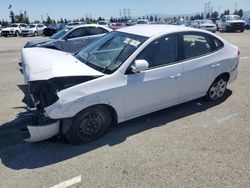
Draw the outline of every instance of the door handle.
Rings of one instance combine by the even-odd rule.
[[[220,64],[215,64],[211,65],[212,68],[216,68],[220,66]]]
[[[169,77],[172,79],[177,79],[183,75],[181,74],[176,74],[178,75],[173,75]]]

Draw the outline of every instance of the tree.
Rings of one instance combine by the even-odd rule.
[[[47,24],[52,24],[53,22],[53,21],[48,14],[46,21]]]
[[[238,13],[238,14],[242,19],[243,15],[243,10],[241,8]]]
[[[210,18],[210,14],[209,12],[206,16],[206,19]]]
[[[15,23],[15,15],[13,11],[10,11],[10,17],[11,23]]]
[[[150,22],[153,22],[153,18],[154,19],[152,15],[150,17]]]
[[[212,18],[218,18],[219,15],[217,11],[213,11],[215,12],[212,12],[211,17]]]
[[[156,14],[154,20],[156,23],[158,20],[158,18]]]
[[[29,18],[27,14],[27,11],[25,9],[24,14],[24,23],[30,24],[28,23],[30,23]]]

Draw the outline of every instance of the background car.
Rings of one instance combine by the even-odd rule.
[[[125,25],[124,23],[112,23],[111,25],[111,29],[114,30],[120,29],[126,26]]]
[[[216,101],[222,99],[226,91],[227,84],[235,80],[238,72],[239,52],[238,48],[210,32],[187,27],[163,25],[139,25],[123,28],[118,31],[111,32],[84,48],[78,54],[70,54],[54,50],[38,48],[28,49],[23,49],[22,58],[25,81],[30,85],[30,92],[42,118],[46,114],[48,125],[41,125],[29,126],[30,134],[28,141],[36,141],[56,135],[61,131],[71,143],[78,144],[90,142],[99,138],[105,134],[113,124],[123,122],[159,110],[205,96],[209,101]],[[42,138],[37,136],[43,134]]]
[[[111,27],[111,23],[108,21],[102,20],[96,23],[99,25],[101,25],[105,27],[109,27],[110,28]]]
[[[136,23],[137,24],[149,24],[149,21],[146,19],[138,19]]]
[[[28,27],[28,25],[23,23],[13,23],[15,24],[11,24],[10,26],[3,29],[2,30],[2,36],[6,37],[11,36],[19,36],[21,34],[21,30]]]
[[[31,41],[27,43],[24,47],[24,48],[35,47],[41,47],[54,49],[74,53],[76,52],[93,41],[99,38],[105,34],[113,30],[109,29],[111,28],[104,27],[100,25],[94,24],[91,24],[87,25],[82,25],[70,27],[66,27],[55,34],[48,39],[44,39],[36,41]]]
[[[245,22],[245,27],[247,30],[250,29],[250,19],[247,19]]]
[[[235,31],[239,30],[240,32],[244,32],[244,30],[245,22],[239,17],[241,16],[235,15],[224,15],[219,21],[218,19],[216,26],[217,24],[217,30],[226,31]]]
[[[44,24],[30,24],[28,27],[21,29],[21,36],[34,36],[43,35],[43,32],[46,27]]]
[[[64,28],[64,25],[62,24],[50,24],[48,27],[43,30],[43,35],[46,36],[51,36],[60,30]]]
[[[213,32],[215,33],[217,29],[216,25],[210,20],[196,20],[192,22],[192,27],[201,29]]]
[[[66,27],[70,26],[74,26],[86,24],[85,22],[71,22],[66,25],[64,26]]]

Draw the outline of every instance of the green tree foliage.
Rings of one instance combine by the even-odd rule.
[[[11,23],[15,23],[15,15],[13,11],[10,11],[10,17]]]

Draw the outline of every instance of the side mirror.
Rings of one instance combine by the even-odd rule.
[[[134,64],[132,66],[131,64],[131,69],[133,73],[138,73],[145,70],[149,67],[149,63],[145,60],[141,59],[143,60],[135,60]]]

